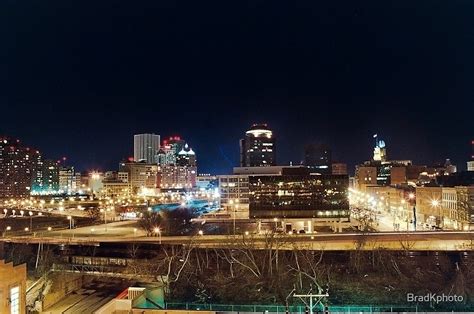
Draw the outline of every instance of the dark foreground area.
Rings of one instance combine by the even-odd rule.
[[[329,295],[322,300],[324,304],[333,308],[337,306],[351,306],[356,309],[362,306],[371,306],[386,310],[425,311],[474,311],[474,255],[473,251],[457,252],[431,252],[395,251],[317,251],[296,248],[291,251],[279,250],[279,244],[269,239],[266,249],[256,249],[250,245],[229,247],[225,249],[205,249],[184,245],[149,246],[121,245],[93,247],[43,247],[38,256],[37,246],[13,245],[6,247],[6,257],[16,263],[27,262],[31,277],[40,276],[53,268],[57,271],[95,271],[98,275],[112,273],[116,276],[128,276],[150,282],[167,281],[168,287],[165,298],[168,305],[189,303],[198,304],[201,309],[208,308],[213,304],[296,306],[304,304],[297,298],[292,297],[292,291],[301,294],[310,292]]]

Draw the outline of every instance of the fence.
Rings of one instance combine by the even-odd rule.
[[[263,305],[259,304],[253,305],[212,304],[181,303],[165,303],[165,309],[196,310],[222,312],[253,312],[268,313],[284,313],[301,314],[306,314],[306,309],[305,305],[292,305],[288,307],[280,305]],[[330,312],[349,313],[362,312],[366,313],[383,312],[417,312],[418,308],[415,306],[385,305],[381,306],[359,305],[343,306],[332,306],[330,305],[326,307]],[[322,312],[325,308],[320,304],[314,308],[313,312]]]

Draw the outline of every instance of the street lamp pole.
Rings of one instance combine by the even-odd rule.
[[[30,229],[32,232],[32,220],[33,212],[29,211],[30,221]]]

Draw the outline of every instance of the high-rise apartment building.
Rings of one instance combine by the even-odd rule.
[[[33,177],[35,173],[41,165],[41,156],[39,151],[23,146],[20,141],[5,137],[0,137],[0,198],[19,197],[25,197],[30,195]]]
[[[134,161],[139,162],[143,161],[148,164],[155,163],[155,156],[160,148],[160,136],[155,134],[139,134],[134,136]]]
[[[272,166],[276,165],[275,137],[272,131],[268,128],[267,124],[254,124],[245,134],[244,138],[240,140],[240,167],[249,167]]]

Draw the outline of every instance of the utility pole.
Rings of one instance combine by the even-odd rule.
[[[306,294],[293,294],[293,297],[296,297],[300,299],[309,309],[309,314],[313,314],[313,309],[319,304],[321,304],[321,300],[326,297],[329,297],[329,294],[327,292],[323,294],[320,290],[319,292],[321,292],[317,294],[313,294],[312,289]],[[309,301],[308,303],[308,299],[309,297]]]

